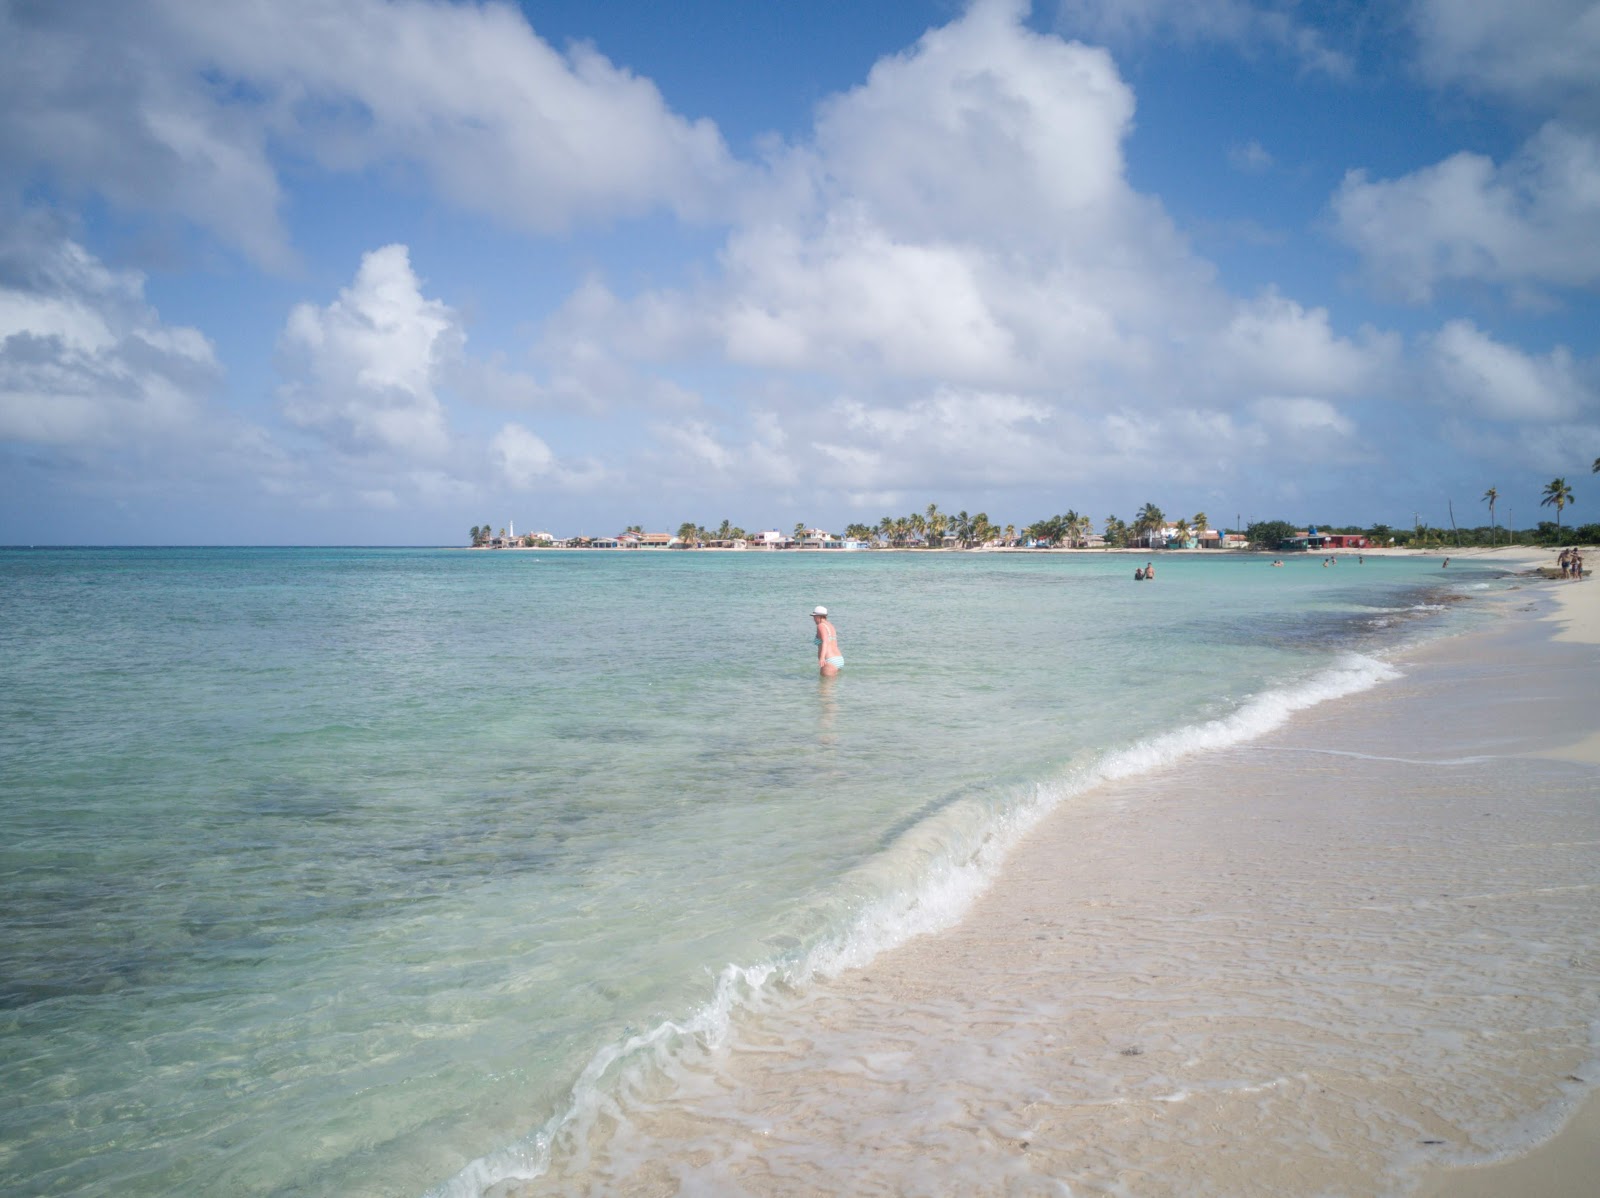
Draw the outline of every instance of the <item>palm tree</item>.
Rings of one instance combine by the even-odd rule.
[[[686,522],[680,526],[677,536],[681,544],[698,546],[698,530],[692,522]]]
[[[798,543],[804,540],[806,533],[806,525],[802,522],[798,522],[793,531],[793,540]]]
[[[480,539],[481,531],[479,525],[473,525],[470,530],[470,543],[474,546],[480,545]]]
[[[1133,528],[1136,535],[1148,536],[1165,525],[1165,517],[1163,512],[1152,503],[1147,502],[1137,516]]]
[[[928,547],[929,543],[927,539],[928,525],[927,517],[920,513],[912,513],[906,518],[909,531],[923,540],[924,548]]]
[[[1196,537],[1202,537],[1208,527],[1208,519],[1206,513],[1202,511],[1195,514],[1191,521]]]
[[[1186,545],[1191,532],[1189,522],[1180,518],[1175,524],[1174,529],[1177,538],[1181,545]]]
[[[1081,518],[1075,509],[1070,509],[1061,517],[1063,536],[1067,543],[1069,548],[1078,548],[1079,529]]]
[[[1560,528],[1561,514],[1563,508],[1569,503],[1574,501],[1573,491],[1563,478],[1555,478],[1547,485],[1544,491],[1544,497],[1541,501],[1541,506],[1555,506],[1557,514],[1557,527]]]
[[[1498,497],[1497,489],[1492,486],[1483,494],[1483,500],[1488,504],[1491,515],[1491,545],[1493,546],[1496,540],[1495,507]]]

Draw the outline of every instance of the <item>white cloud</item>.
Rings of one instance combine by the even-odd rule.
[[[1451,321],[1424,342],[1424,364],[1433,389],[1441,401],[1493,420],[1546,424],[1569,420],[1585,412],[1591,419],[1600,414],[1600,391],[1595,386],[1593,365],[1586,380],[1583,368],[1562,345],[1539,357],[1495,340],[1467,320]]]
[[[1499,167],[1483,156],[1464,152],[1393,181],[1370,181],[1363,170],[1349,173],[1332,201],[1339,234],[1363,255],[1368,272],[1383,285],[1416,302],[1430,300],[1436,287],[1450,282],[1475,281],[1507,286],[1589,286],[1600,280],[1600,240],[1593,231],[1600,226],[1600,139],[1552,122],[1539,131],[1512,160]]]
[[[1032,33],[1018,23],[1015,5],[986,3],[874,67],[865,84],[821,105],[813,139],[773,154],[773,188],[752,196],[719,255],[721,272],[690,292],[655,292],[624,303],[588,283],[563,315],[559,342],[593,349],[600,360],[643,353],[713,352],[741,365],[787,371],[826,371],[848,380],[946,381],[984,388],[1059,385],[1107,368],[1143,370],[1172,328],[1211,318],[1210,267],[1191,256],[1160,207],[1128,186],[1121,149],[1132,118],[1132,96],[1104,52]]]
[[[284,413],[291,422],[321,435],[342,451],[355,454],[381,452],[421,458],[438,457],[450,447],[444,408],[435,388],[447,364],[460,358],[464,337],[455,314],[443,302],[423,298],[405,246],[391,245],[365,254],[354,282],[325,308],[301,303],[291,312],[279,345],[290,380],[281,391]]]
[[[339,172],[390,164],[416,165],[450,201],[518,228],[547,232],[665,207],[691,219],[715,210],[737,171],[714,125],[671,113],[654,84],[612,64],[587,44],[560,53],[538,36],[512,4],[461,5],[429,0],[278,0],[273,4],[179,0],[118,0],[112,3],[0,6],[0,158],[20,185],[39,175],[130,209],[182,216],[270,267],[283,268],[292,258],[279,216],[283,196],[271,147],[288,146]]]
[[[785,368],[848,368],[853,363],[899,375],[965,378],[986,377],[1012,369],[1013,339],[999,322],[984,293],[981,255],[960,247],[896,242],[875,227],[831,227],[815,240],[805,241],[788,231],[764,230],[738,235],[729,244],[727,256],[737,287],[722,318],[726,352],[732,360],[752,365]]]
[[[1419,66],[1430,82],[1500,95],[1541,108],[1570,109],[1600,117],[1600,74],[1594,66],[1600,59],[1600,7],[1588,0],[1413,0],[1408,15],[1417,38]]]
[[[23,217],[0,240],[0,439],[61,447],[137,447],[189,441],[209,418],[207,401],[221,383],[222,372],[209,341],[194,328],[167,326],[144,298],[142,275],[110,269],[74,242],[58,237],[37,217]]]
[[[1271,290],[1253,301],[1238,303],[1227,327],[1210,347],[1215,359],[1210,370],[1252,392],[1334,396],[1357,394],[1376,385],[1392,369],[1400,353],[1399,338],[1368,332],[1364,345],[1335,335],[1327,309],[1307,309]]]
[[[1294,438],[1300,443],[1321,445],[1350,438],[1356,432],[1354,423],[1327,401],[1306,397],[1268,397],[1255,402],[1252,408],[1254,414],[1264,426],[1276,433]]]
[[[516,491],[548,490],[578,491],[591,490],[607,481],[610,472],[595,461],[563,462],[542,438],[521,424],[512,422],[504,425],[490,442],[489,455],[501,482]]]
[[[551,477],[556,467],[555,456],[546,443],[534,433],[519,424],[508,423],[500,431],[492,443],[491,453],[502,475],[509,484],[519,489],[526,489]]]
[[[189,219],[265,263],[283,267],[290,256],[277,214],[283,195],[265,152],[265,131],[260,117],[203,84],[177,33],[141,3],[89,3],[62,5],[0,5],[0,178],[21,189],[41,176],[76,194],[94,191],[121,208]]]
[[[1079,33],[1121,44],[1165,34],[1187,41],[1203,41],[1235,46],[1248,54],[1271,48],[1296,58],[1304,68],[1340,78],[1348,75],[1353,67],[1347,55],[1329,44],[1326,34],[1296,19],[1297,4],[1281,0],[1252,3],[1248,0],[1058,0],[1056,26],[1066,32]]]
[[[1259,399],[1279,425],[1314,409],[1283,407],[1282,395],[1309,402],[1356,399],[1393,377],[1401,341],[1364,329],[1354,338],[1338,334],[1327,309],[1306,307],[1275,292],[1239,301],[1214,286],[1211,266],[1192,254],[1159,205],[1129,186],[1121,149],[1133,118],[1132,96],[1106,53],[1024,29],[1017,5],[989,2],[879,63],[861,86],[821,104],[813,138],[770,152],[772,186],[750,197],[710,273],[688,289],[620,297],[595,278],[579,287],[543,339],[547,359],[568,363],[565,379],[591,378],[645,361],[703,358],[793,380],[766,415],[784,426],[796,477],[855,495],[885,495],[932,480],[982,487],[1051,484],[1064,469],[1109,476],[1101,412],[1126,409],[1137,435],[1122,463],[1145,471],[1174,455],[1157,431],[1170,423],[1235,452],[1268,437],[1260,413],[1234,424]],[[731,463],[753,453],[737,432],[692,418],[675,422],[657,440],[710,479],[743,480]],[[1320,415],[1352,420],[1325,403]],[[814,431],[825,410],[828,435]]]
[[[872,406],[850,398],[835,402],[820,430],[813,430],[812,447],[820,456],[827,485],[857,491],[883,491],[913,487],[930,476],[971,486],[1046,480],[1050,472],[1047,463],[1059,457],[1048,429],[1054,413],[1043,403],[1016,395],[945,387],[900,407]]]
[[[1263,174],[1270,170],[1274,164],[1274,158],[1257,140],[1252,139],[1244,143],[1231,147],[1228,153],[1228,159],[1233,168],[1245,174]]]

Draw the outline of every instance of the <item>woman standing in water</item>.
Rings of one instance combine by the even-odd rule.
[[[824,676],[836,676],[844,662],[838,643],[836,630],[828,619],[827,607],[819,605],[812,611],[816,632],[815,642],[818,649],[818,662],[820,673]]]

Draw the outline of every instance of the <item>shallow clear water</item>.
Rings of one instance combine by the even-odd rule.
[[[1134,584],[1128,555],[487,553],[434,550],[151,550],[0,551],[0,890],[6,930],[0,949],[0,1194],[416,1193],[489,1174],[461,1170],[514,1144],[524,1163],[584,1086],[604,1088],[606,1052],[721,1008],[732,963],[746,989],[770,966],[793,978],[947,918],[962,900],[937,880],[985,858],[983,848],[1078,776],[1136,768],[1149,746],[1259,733],[1280,695],[1316,699],[1320,678],[1364,686],[1359,655],[1460,622],[1495,573],[1427,559],[1295,560],[1277,570],[1258,557],[1162,557],[1155,583]],[[817,678],[809,609],[819,601],[830,606],[848,665],[838,679]]]

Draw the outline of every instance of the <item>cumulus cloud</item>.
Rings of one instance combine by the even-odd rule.
[[[424,298],[404,245],[390,245],[364,255],[354,282],[325,308],[303,302],[292,311],[279,343],[285,372],[290,378],[281,391],[284,414],[292,423],[317,433],[346,454],[391,453],[414,458],[438,457],[450,447],[444,406],[435,388],[447,362],[458,360],[465,340],[456,316],[443,302]]]
[[[1368,331],[1363,344],[1338,336],[1333,330],[1329,312],[1323,308],[1308,309],[1272,290],[1251,301],[1238,303],[1225,330],[1212,342],[1213,371],[1252,392],[1311,394],[1333,396],[1360,394],[1381,382],[1397,362],[1401,347],[1398,337]]]
[[[141,274],[109,268],[72,240],[55,236],[44,219],[22,217],[0,239],[0,439],[59,447],[113,447],[189,440],[208,416],[207,404],[223,378],[210,341],[194,328],[166,324],[145,299]]]
[[[1600,390],[1596,386],[1594,363],[1585,369],[1563,345],[1537,356],[1495,340],[1467,320],[1454,320],[1426,339],[1424,365],[1439,400],[1467,412],[1494,420],[1542,424],[1570,421],[1582,414],[1592,419],[1600,414]]]
[[[1339,235],[1361,253],[1369,273],[1382,285],[1414,303],[1429,300],[1439,285],[1467,281],[1510,286],[1589,286],[1600,280],[1600,241],[1592,233],[1600,224],[1600,139],[1555,122],[1545,125],[1512,159],[1499,167],[1485,156],[1464,152],[1395,180],[1370,180],[1363,170],[1349,173],[1331,203]]]
[[[847,377],[954,382],[989,387],[1061,381],[1112,363],[1136,366],[1173,324],[1188,324],[1214,307],[1207,266],[1191,256],[1162,209],[1127,185],[1121,148],[1132,119],[1132,97],[1105,52],[1032,33],[1020,24],[1015,5],[986,3],[874,67],[866,83],[821,105],[813,138],[777,154],[772,177],[786,181],[750,203],[720,252],[720,272],[691,294],[656,293],[627,303],[584,301],[592,320],[582,336],[563,326],[564,340],[666,352],[708,349],[742,365],[780,370],[823,370]]]
[[[0,156],[14,185],[42,178],[132,209],[181,215],[266,265],[283,268],[292,258],[279,213],[283,198],[271,147],[291,145],[333,171],[358,171],[393,163],[415,166],[452,202],[520,228],[544,232],[664,207],[694,219],[714,210],[737,170],[713,125],[671,113],[653,83],[616,66],[587,44],[559,51],[545,43],[511,4],[460,5],[433,0],[287,0],[271,4],[177,0],[94,0],[67,5],[0,6]]]
[[[490,459],[498,472],[499,480],[513,491],[531,491],[557,489],[568,491],[591,490],[607,481],[610,472],[595,460],[563,461],[538,434],[520,424],[512,422],[504,425],[492,440],[489,449]]]
[[[1200,412],[1186,427],[1235,447],[1268,435],[1261,412],[1288,422],[1283,395],[1321,404],[1319,415],[1346,420],[1332,406],[1384,386],[1401,354],[1399,338],[1364,330],[1355,338],[1337,332],[1327,309],[1309,308],[1275,292],[1240,301],[1215,286],[1211,266],[1193,254],[1158,203],[1134,190],[1127,179],[1122,146],[1133,125],[1133,97],[1106,52],[1027,30],[1018,4],[981,3],[875,66],[863,84],[820,105],[811,137],[770,151],[768,187],[751,192],[710,271],[692,287],[621,297],[593,278],[579,287],[545,336],[547,357],[567,364],[564,379],[597,378],[625,363],[708,360],[795,382],[765,413],[787,433],[783,459],[800,478],[854,495],[887,495],[931,478],[983,488],[1049,482],[1065,468],[1095,474],[1109,461],[1101,412],[1128,408],[1137,443],[1123,463],[1166,455],[1156,430]],[[740,478],[730,463],[754,449],[739,433],[692,417],[664,427],[657,440],[708,478]],[[818,411],[826,411],[830,436],[815,435]]]

